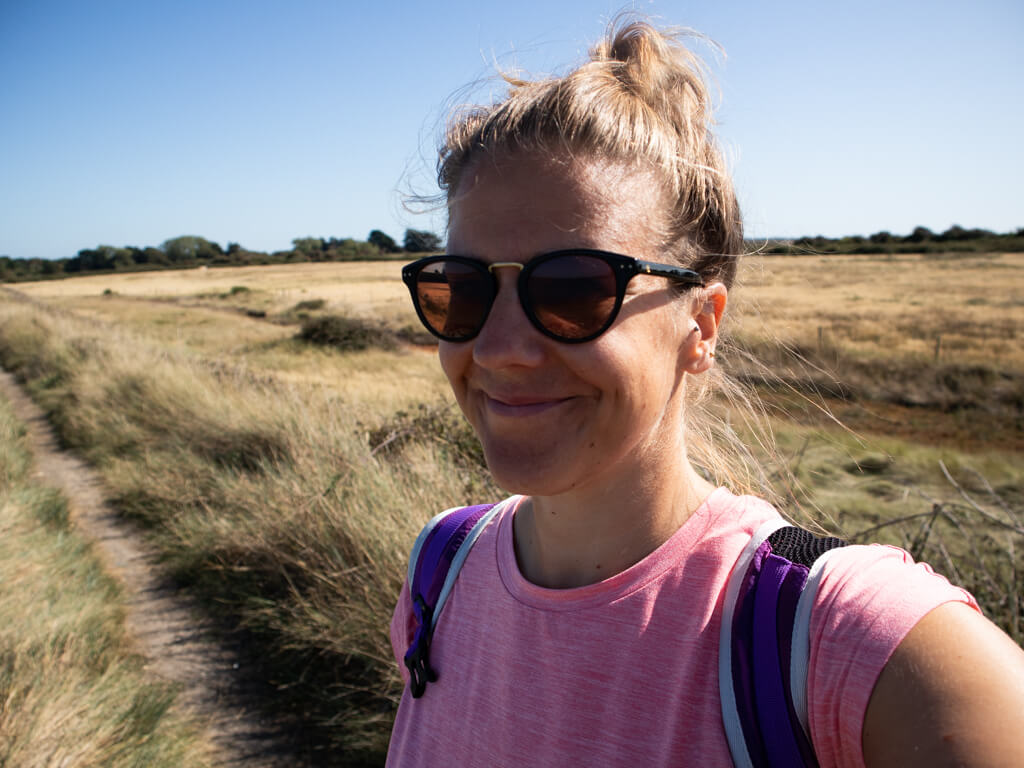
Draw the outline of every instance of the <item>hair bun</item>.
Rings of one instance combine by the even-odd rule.
[[[712,109],[704,63],[681,42],[686,38],[701,38],[690,30],[660,30],[632,14],[621,14],[613,20],[604,39],[591,48],[589,60],[564,76],[533,80],[505,75],[510,92],[494,105],[459,111],[449,124],[439,158],[438,181],[451,203],[464,170],[478,154],[511,151],[570,152],[633,164],[646,164],[662,180],[670,203],[664,214],[663,248],[679,262],[700,272],[708,281],[719,280],[730,286],[736,271],[736,258],[720,254],[739,254],[742,249],[742,224],[729,173],[711,131]]]

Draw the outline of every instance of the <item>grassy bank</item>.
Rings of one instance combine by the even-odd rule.
[[[348,405],[332,391],[257,374],[241,365],[222,363],[149,343],[125,331],[13,304],[0,311],[0,362],[18,373],[56,425],[63,440],[100,468],[117,509],[147,524],[175,576],[226,620],[226,629],[243,629],[253,657],[263,660],[265,676],[281,688],[277,706],[291,707],[319,726],[326,765],[379,764],[401,687],[385,629],[399,589],[409,546],[420,525],[445,504],[494,494],[480,469],[459,457],[460,425],[441,408],[430,411],[433,426],[451,429],[454,441],[429,440],[406,446],[400,467],[394,463],[395,451],[374,452],[370,439],[409,429],[403,419]]]
[[[103,571],[92,549],[69,525],[66,501],[55,491],[34,481],[23,427],[16,421],[7,402],[0,400],[0,765],[102,767],[208,765],[209,749],[202,732],[174,707],[175,693],[169,686],[148,681],[125,633],[119,588]]]

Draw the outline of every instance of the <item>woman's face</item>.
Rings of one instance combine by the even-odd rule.
[[[708,348],[692,311],[698,296],[679,296],[665,279],[639,275],[630,282],[620,314],[610,329],[594,341],[569,345],[543,336],[529,323],[516,294],[517,269],[497,268],[499,291],[484,327],[473,340],[460,343],[440,342],[440,360],[460,405],[481,441],[490,470],[501,487],[514,492],[548,496],[622,480],[642,483],[659,461],[678,461],[682,455],[682,404],[684,374],[706,368]],[[525,262],[542,253],[565,248],[582,247],[612,251],[642,259],[658,260],[656,231],[663,204],[661,190],[652,175],[616,165],[545,160],[542,156],[516,154],[476,162],[464,172],[452,208],[447,252],[493,262]]]

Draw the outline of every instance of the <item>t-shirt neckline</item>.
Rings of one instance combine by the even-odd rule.
[[[690,552],[705,533],[712,517],[716,517],[732,506],[736,498],[725,487],[719,487],[709,495],[675,533],[642,560],[623,571],[599,582],[577,588],[553,589],[539,586],[529,581],[522,575],[515,557],[513,519],[525,496],[510,497],[508,508],[499,516],[496,544],[496,553],[498,570],[506,590],[517,601],[541,610],[556,611],[582,610],[618,600],[642,588],[661,576]]]

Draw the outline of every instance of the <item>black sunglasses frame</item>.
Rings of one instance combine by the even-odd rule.
[[[629,281],[638,274],[646,274],[671,279],[688,288],[705,286],[699,272],[676,266],[644,261],[616,253],[596,249],[576,248],[543,253],[525,263],[501,262],[490,264],[475,258],[456,255],[439,255],[422,258],[403,266],[402,279],[409,289],[417,315],[428,331],[441,340],[457,343],[470,341],[477,336],[484,326],[498,292],[498,279],[492,270],[496,267],[519,267],[517,290],[520,305],[533,326],[542,334],[559,342],[572,344],[589,342],[604,333],[614,322],[621,308]],[[533,310],[528,299],[527,285],[531,275],[538,267],[551,260],[572,255],[596,257],[610,266],[616,282],[615,304],[606,321],[597,331],[584,337],[573,338],[562,337],[546,328]],[[483,284],[489,286],[489,295],[485,298],[486,307],[475,330],[468,336],[452,337],[439,332],[430,325],[420,305],[417,289],[418,275],[429,265],[446,261],[454,262],[471,267],[488,279]]]

